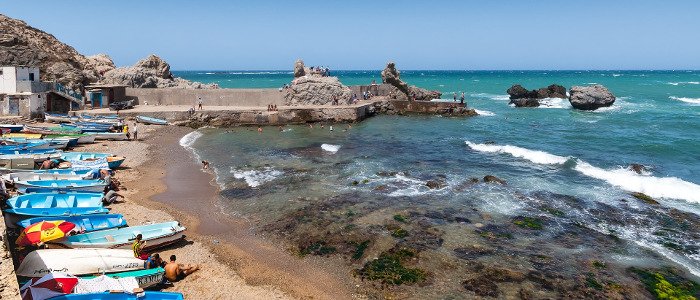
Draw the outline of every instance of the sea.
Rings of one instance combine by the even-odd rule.
[[[418,297],[460,298],[468,291],[484,296],[469,283],[471,276],[490,276],[485,270],[500,268],[528,274],[539,272],[546,278],[565,278],[546,289],[528,275],[518,283],[545,297],[560,297],[580,285],[593,290],[596,282],[615,282],[624,287],[639,277],[633,270],[673,270],[668,274],[699,282],[700,272],[700,71],[591,71],[403,71],[400,78],[412,85],[443,92],[441,101],[453,101],[453,94],[466,93],[467,105],[480,115],[469,118],[430,116],[377,116],[356,124],[318,124],[264,128],[262,134],[251,128],[202,128],[182,138],[181,145],[191,150],[197,160],[208,160],[216,173],[223,211],[250,220],[257,230],[287,242],[302,255],[341,256],[348,260],[348,278],[385,281],[369,273],[372,261],[407,247],[415,256],[406,266],[423,270],[429,279],[420,284],[403,284]],[[515,83],[532,90],[554,84],[566,86],[604,84],[617,98],[613,106],[592,111],[574,110],[566,99],[544,99],[539,108],[518,108],[510,106],[506,90]],[[294,79],[291,71],[180,71],[173,74],[189,80],[218,84],[223,88],[278,88]],[[330,71],[348,86],[381,81],[380,71]],[[489,174],[504,180],[505,184],[484,183],[483,178]],[[632,196],[634,192],[646,194],[657,202],[642,201]],[[510,290],[498,283],[495,294],[505,297]],[[631,163],[646,166],[640,174],[630,169]],[[367,241],[364,248],[353,247]]]

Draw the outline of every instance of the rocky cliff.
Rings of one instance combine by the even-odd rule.
[[[397,70],[394,62],[389,62],[385,68],[381,73],[382,81],[384,83],[389,84],[396,89],[392,92],[392,98],[400,100],[424,100],[429,101],[435,99],[439,99],[442,94],[438,91],[432,91],[414,86],[410,86],[400,79],[400,72]]]
[[[218,88],[217,84],[204,84],[197,82],[193,82],[180,78],[174,77],[170,71],[170,65],[159,57],[153,54],[137,62],[134,66],[117,68],[104,73],[104,77],[100,81],[101,83],[120,84],[135,88],[182,88],[191,89]]]
[[[75,90],[80,90],[86,85],[97,82],[125,84],[134,87],[170,87],[193,88],[210,88],[214,86],[189,81],[173,77],[169,70],[170,66],[161,59],[153,55],[138,62],[135,66],[116,69],[112,60],[106,53],[87,57],[81,54],[72,47],[60,41],[52,35],[36,28],[29,26],[26,22],[8,17],[0,14],[0,65],[7,66],[19,65],[39,67],[42,81],[55,81],[63,84]]]
[[[78,89],[90,83],[98,81],[103,73],[100,73],[114,68],[114,64],[108,56],[103,54],[88,58],[77,52],[73,47],[61,42],[52,35],[30,26],[23,21],[0,15],[0,65],[7,66],[20,65],[40,67],[41,81],[57,81],[74,89]]]

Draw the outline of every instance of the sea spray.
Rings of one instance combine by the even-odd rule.
[[[340,145],[325,144],[325,143],[321,145],[321,148],[325,151],[332,153],[334,153],[338,152],[341,147]]]

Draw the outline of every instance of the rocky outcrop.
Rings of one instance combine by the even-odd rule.
[[[52,35],[28,25],[23,21],[0,15],[0,65],[8,66],[19,65],[39,67],[42,81],[56,81],[76,90],[81,88],[85,85],[95,82],[100,78],[100,73],[94,61],[77,52],[73,47],[61,42]],[[106,57],[109,61],[104,63],[113,65],[110,58]]]
[[[540,104],[538,99],[553,98],[566,98],[566,88],[560,85],[553,84],[547,87],[536,90],[528,90],[518,84],[517,84],[506,90],[510,97],[510,104],[513,104],[517,107],[538,107]]]
[[[133,88],[174,88],[195,89],[218,88],[217,84],[204,84],[197,82],[193,82],[179,78],[174,77],[170,71],[170,65],[159,57],[153,54],[139,61],[133,66],[113,69],[105,73],[101,81],[102,83],[126,85]]]
[[[397,70],[394,62],[389,62],[383,71],[381,72],[382,82],[386,84],[390,84],[395,89],[391,92],[392,96],[391,99],[404,100],[425,100],[427,101],[440,98],[442,94],[438,91],[432,91],[414,86],[410,86],[400,79],[400,72]]]
[[[615,102],[616,98],[607,88],[601,85],[594,85],[592,86],[575,86],[570,89],[569,101],[574,108],[584,110],[594,110],[603,107],[609,107]]]
[[[304,64],[303,60],[299,59],[295,62],[294,69],[294,78],[298,78],[306,75],[305,67]]]
[[[307,105],[330,105],[336,100],[338,104],[350,104],[352,93],[349,87],[342,84],[337,77],[323,77],[319,75],[305,75],[294,79],[291,84],[285,95],[285,101],[286,105],[294,106]]]

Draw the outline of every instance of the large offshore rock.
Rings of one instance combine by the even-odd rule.
[[[204,84],[197,82],[193,82],[179,78],[174,77],[170,71],[169,64],[157,56],[152,54],[146,58],[139,61],[133,66],[129,67],[116,68],[105,73],[101,82],[104,83],[125,85],[135,88],[177,88],[194,89],[217,88],[217,84]]]
[[[518,84],[512,86],[507,90],[510,100],[510,104],[513,104],[517,107],[538,107],[540,104],[538,99],[553,98],[566,98],[566,88],[560,85],[553,84],[547,87],[536,90],[528,90]]]
[[[332,104],[334,99],[340,104],[350,104],[351,100],[351,92],[350,88],[342,84],[337,77],[324,77],[312,75],[308,75],[293,79],[291,84],[285,95],[285,99],[286,105],[298,106],[299,105],[319,105]]]
[[[573,86],[570,91],[569,101],[574,108],[584,110],[594,110],[601,107],[606,107],[610,106],[615,102],[616,98],[607,88],[602,85],[595,85],[591,86]]]

